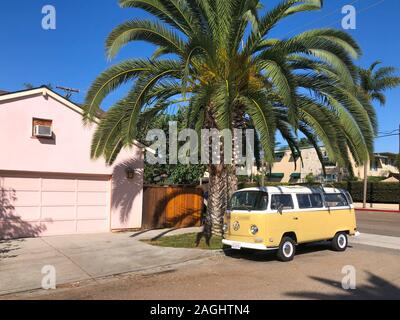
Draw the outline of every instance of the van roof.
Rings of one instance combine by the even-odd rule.
[[[329,193],[340,193],[341,191],[340,189],[334,188],[328,188],[324,187],[324,188],[317,186],[311,187],[313,186],[270,186],[268,187],[259,187],[242,189],[237,191],[238,192],[249,191],[259,191],[276,194],[279,193],[314,193],[324,191],[322,192]]]

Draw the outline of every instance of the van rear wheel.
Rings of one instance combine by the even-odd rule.
[[[342,252],[346,250],[348,245],[348,237],[346,233],[344,232],[338,232],[332,240],[332,249],[335,251]]]
[[[296,251],[296,244],[294,240],[292,238],[288,237],[283,237],[278,250],[277,256],[280,261],[285,262],[292,261],[294,258]]]

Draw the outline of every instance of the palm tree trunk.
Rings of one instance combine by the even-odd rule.
[[[227,209],[228,201],[228,186],[227,182],[228,178],[228,170],[227,166],[222,164],[216,165],[212,164],[208,166],[209,174],[209,186],[208,195],[207,212],[204,229],[204,233],[209,236],[213,235],[222,236],[223,230],[222,231],[223,219],[224,215]]]
[[[208,240],[212,235],[223,236],[223,219],[228,207],[229,200],[238,187],[238,179],[236,173],[236,168],[235,157],[232,157],[232,165],[228,165],[224,164],[225,157],[233,155],[225,155],[221,154],[222,163],[218,164],[211,164],[208,166],[209,178],[209,184],[206,219],[203,232]],[[241,111],[239,116],[236,112],[233,117],[233,128],[244,128],[244,125],[240,125],[239,123],[243,122],[243,111]],[[212,113],[207,114],[207,121],[208,127],[212,128],[216,127]],[[234,151],[235,142],[233,138],[232,145]],[[223,144],[220,150],[224,150]]]
[[[236,167],[234,163],[232,164],[234,165],[229,166],[227,171],[228,177],[227,175],[228,193],[228,200],[230,199],[235,191],[237,191],[238,187],[238,178],[236,174]]]

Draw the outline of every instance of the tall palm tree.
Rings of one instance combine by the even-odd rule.
[[[359,68],[359,86],[363,94],[371,101],[378,101],[383,107],[386,103],[385,91],[396,88],[400,85],[400,77],[394,73],[398,70],[393,67],[383,67],[377,68],[381,63],[380,61],[376,61],[367,69]]]
[[[250,125],[256,129],[266,162],[272,163],[274,159],[275,135],[278,129],[294,152],[297,147],[296,131],[302,131],[319,152],[319,142],[324,143],[331,158],[345,165],[348,161],[348,149],[357,162],[363,162],[372,150],[374,131],[374,116],[366,111],[373,110],[368,101],[358,99],[355,84],[357,72],[352,60],[359,56],[361,51],[356,42],[345,32],[331,29],[320,29],[307,31],[287,39],[270,38],[270,32],[281,20],[300,12],[321,9],[322,0],[285,0],[260,17],[260,0],[236,0],[224,1],[202,0],[119,0],[122,8],[140,8],[155,16],[155,20],[134,19],[115,28],[106,40],[108,58],[114,58],[122,47],[131,42],[140,40],[156,45],[154,55],[148,59],[131,59],[109,68],[94,81],[86,97],[84,119],[89,122],[93,120],[104,98],[121,85],[131,81],[132,87],[127,96],[111,107],[100,123],[94,136],[91,155],[95,158],[104,156],[107,162],[112,163],[121,149],[132,144],[140,129],[140,125],[156,114],[166,110],[175,96],[179,94],[188,100],[188,125],[198,130],[205,128],[227,129],[240,128]],[[233,165],[219,164],[207,165],[210,176],[208,211],[205,230],[209,233],[221,234],[221,227],[229,196],[236,186],[235,159],[230,159]]]
[[[398,70],[393,67],[384,67],[376,68],[382,63],[379,61],[375,61],[368,69],[358,68],[359,77],[358,82],[358,95],[369,102],[378,101],[382,107],[386,104],[386,100],[385,91],[398,87],[400,84],[400,78],[394,73]],[[366,209],[367,200],[368,178],[368,167],[367,163],[372,159],[373,155],[364,162],[364,194],[363,205]]]

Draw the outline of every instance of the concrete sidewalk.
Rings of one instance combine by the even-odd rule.
[[[357,237],[351,237],[350,239],[350,243],[353,244],[359,244],[377,247],[385,248],[389,249],[400,250],[400,237],[395,237],[379,235],[362,233]]]
[[[372,210],[387,211],[391,212],[390,211],[398,212],[400,211],[399,206],[399,204],[385,204],[375,203],[371,205],[372,204],[368,203],[366,208],[364,209],[363,207],[363,203],[354,203],[355,208],[359,210]]]
[[[151,269],[208,257],[215,255],[215,252],[203,250],[167,248],[152,246],[138,240],[181,233],[198,232],[198,227],[178,230],[156,230],[145,232],[112,234],[114,233],[86,235],[71,235],[7,241],[0,242],[0,295],[11,293],[31,290],[40,288],[43,276],[41,272],[43,267],[47,265],[55,266],[57,285],[99,278],[107,276]]]

